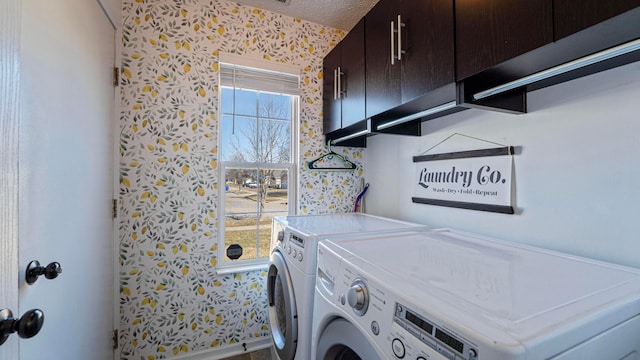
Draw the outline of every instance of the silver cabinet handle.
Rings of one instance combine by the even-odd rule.
[[[401,15],[397,15],[397,26],[395,21],[391,21],[391,28],[390,33],[391,39],[390,44],[391,42],[391,65],[395,65],[395,60],[401,61],[402,57],[402,54],[406,53],[406,51],[402,50],[402,29],[405,25],[401,20]],[[396,46],[395,46],[397,42],[397,56],[395,52]],[[397,36],[397,41],[395,40]]]
[[[341,70],[341,67],[338,67],[337,72],[337,77],[338,81],[337,82],[338,90],[338,94],[337,92],[338,99],[341,99],[343,94],[342,85],[342,75],[344,75]]]
[[[394,65],[395,63],[395,56],[394,52],[395,48],[395,28],[394,21],[391,21],[390,39],[391,57],[391,65]]]
[[[402,48],[402,29],[405,25],[401,20],[401,15],[398,15],[397,20],[397,37],[398,51],[397,50],[398,55],[397,58],[400,62],[403,53],[405,53],[405,52]]]
[[[336,68],[334,69],[333,70],[333,100],[337,100],[338,98],[338,69]]]

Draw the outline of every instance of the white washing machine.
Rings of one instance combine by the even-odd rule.
[[[640,358],[640,270],[529,247],[516,245],[449,230],[435,230],[416,234],[401,234],[354,239],[321,241],[318,248],[318,263],[313,328],[312,359],[496,360],[606,360],[613,359],[636,360]]]
[[[281,360],[310,360],[312,309],[315,284],[317,243],[321,239],[336,237],[351,237],[414,230],[426,230],[428,226],[359,213],[275,217],[273,221],[272,248],[267,283],[269,310],[269,318],[274,346],[277,353]]]

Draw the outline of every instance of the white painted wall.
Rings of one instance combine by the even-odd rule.
[[[423,136],[416,138],[388,135],[371,136],[364,154],[365,179],[371,186],[366,196],[366,209],[368,213],[415,221],[439,227],[448,227],[632,266],[640,267],[640,125],[640,62],[628,65],[528,94],[529,114],[513,115],[476,110],[469,110],[423,123]],[[508,145],[521,146],[521,153],[515,156],[515,197],[516,215],[506,215],[411,203],[414,171],[412,156],[420,154],[455,132]],[[447,151],[447,142],[430,153]]]

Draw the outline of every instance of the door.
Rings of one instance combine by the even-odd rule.
[[[364,18],[354,26],[346,36],[323,60],[323,130],[325,134],[347,127],[365,119],[365,42],[364,33],[365,29]]]
[[[557,0],[553,2],[554,26],[554,40],[556,41],[601,22],[640,6],[640,0],[626,0],[610,1],[588,0]]]
[[[292,282],[284,256],[276,250],[271,253],[267,282],[267,287],[269,311],[269,319],[274,347],[278,355],[280,360],[293,360],[295,355],[298,338],[298,323],[297,310]]]
[[[365,31],[366,47],[366,116],[371,117],[425,95],[432,91],[455,82],[454,67],[454,6],[452,0],[381,0],[366,16]]]
[[[406,103],[437,89],[455,82],[454,27],[454,3],[450,0],[406,0],[401,2],[401,20],[404,25],[401,29],[403,55],[401,66],[401,79],[402,103]]]
[[[339,43],[332,51],[327,54],[323,61],[323,131],[325,135],[342,127],[341,118],[341,99],[338,93],[338,72],[341,62],[341,51],[342,47]]]
[[[397,43],[392,44],[392,39],[396,42],[397,16],[399,9],[399,0],[380,0],[365,17],[365,26],[366,102],[366,116],[371,117],[401,104],[400,63],[394,58],[392,66],[392,57],[397,57]]]
[[[15,74],[3,74],[0,88],[17,89],[15,101],[8,101],[9,116],[2,115],[2,129],[11,135],[3,135],[3,165],[18,170],[11,172],[10,185],[2,188],[2,210],[12,221],[3,221],[2,237],[3,249],[7,243],[9,252],[2,251],[0,262],[8,261],[13,265],[0,267],[1,292],[18,294],[18,302],[7,300],[16,318],[30,309],[39,308],[44,312],[45,322],[39,334],[31,339],[19,339],[14,333],[0,350],[0,358],[27,360],[50,358],[63,359],[113,359],[111,346],[114,315],[114,295],[113,222],[111,214],[111,201],[113,197],[114,141],[114,102],[113,71],[115,51],[115,30],[96,1],[50,0],[10,0],[0,7],[10,6],[10,15],[0,15],[0,29],[9,29],[16,44],[11,54],[18,64]],[[41,277],[32,286],[25,283],[25,270],[30,260],[38,260],[43,266],[57,260],[64,270],[57,278],[50,280]],[[4,154],[6,146],[10,148],[9,154]]]
[[[462,80],[517,56],[553,42],[552,0],[515,1],[507,0],[490,0],[486,1],[466,0],[455,0],[455,19],[456,33],[455,37],[457,80]]]
[[[365,119],[365,42],[364,33],[365,29],[364,18],[359,23],[354,26],[340,44],[341,48],[341,72],[343,73],[341,81],[342,100],[341,103],[342,110],[341,115],[341,127],[344,128],[357,123]]]
[[[342,318],[337,318],[329,323],[322,331],[318,339],[318,347],[316,356],[316,360],[372,360],[385,358],[384,354],[379,353],[374,346],[360,330],[354,325],[348,321]],[[396,357],[401,358],[405,355]]]

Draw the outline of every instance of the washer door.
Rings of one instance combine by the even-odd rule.
[[[296,350],[298,331],[298,321],[292,282],[284,257],[279,251],[275,250],[271,254],[267,285],[269,309],[269,320],[272,332],[272,337],[275,348],[281,360],[293,360]]]
[[[332,321],[324,329],[318,340],[318,344],[316,360],[369,360],[382,359],[372,344],[368,340],[366,335],[362,334],[353,324],[341,318]]]

